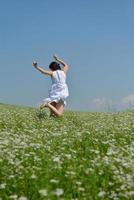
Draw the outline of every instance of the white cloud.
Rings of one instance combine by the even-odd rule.
[[[93,110],[100,111],[109,111],[113,110],[114,106],[114,104],[112,100],[104,97],[100,97],[102,98],[97,98],[93,99],[90,103],[90,108],[91,106]]]
[[[134,109],[134,94],[130,94],[132,95],[129,95],[115,101],[111,99],[104,97],[100,97],[92,99],[88,102],[88,109],[91,111],[97,111],[101,112],[106,111],[120,111],[126,109]]]
[[[128,95],[130,96],[123,97],[120,102],[121,102],[121,106],[123,106],[125,108],[134,108],[134,95]]]

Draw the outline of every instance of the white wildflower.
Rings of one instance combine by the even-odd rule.
[[[15,178],[15,175],[9,175],[9,179],[11,179]]]
[[[85,188],[81,187],[79,187],[78,190],[82,192],[86,191],[85,190]]]
[[[51,179],[50,182],[53,183],[59,183],[59,180],[53,179]]]
[[[77,186],[78,185],[79,185],[83,184],[79,181],[76,181]]]
[[[6,183],[2,183],[1,185],[0,183],[0,189],[5,189],[6,187]]]
[[[103,159],[105,164],[108,165],[109,164],[109,160],[107,156],[106,155]]]
[[[108,157],[109,156],[113,154],[114,154],[114,150],[110,147],[107,152]]]
[[[58,157],[54,157],[53,160],[55,162],[60,162],[60,157],[56,156]]]
[[[98,193],[98,197],[104,197],[106,193],[105,191],[102,191]]]
[[[17,199],[19,200],[28,200],[27,197],[22,196]]]
[[[16,195],[10,195],[9,198],[12,199],[16,200],[18,196]]]
[[[39,194],[42,196],[47,196],[48,194],[46,189],[41,189],[40,191],[39,189]]]
[[[65,154],[65,156],[67,159],[71,159],[71,154]]]
[[[62,188],[57,188],[55,192],[53,193],[57,196],[59,196],[63,195],[64,191]]]
[[[130,191],[126,192],[127,195],[125,196],[134,196],[134,191]]]
[[[31,177],[31,179],[36,179],[38,177],[34,174],[32,174]]]
[[[76,172],[72,171],[66,171],[67,176],[68,175],[75,176],[76,174]]]

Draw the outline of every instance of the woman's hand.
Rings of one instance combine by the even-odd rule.
[[[37,68],[38,63],[35,61],[33,61],[32,66],[36,68]]]
[[[55,54],[54,53],[53,57],[57,62],[59,60],[57,55]]]

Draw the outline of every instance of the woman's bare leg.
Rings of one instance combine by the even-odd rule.
[[[64,102],[62,101],[58,101],[60,102],[56,103],[56,107],[55,108],[52,104],[48,103],[47,105],[48,109],[49,107],[50,109],[57,117],[61,117],[63,115],[64,111]]]
[[[53,110],[50,109],[50,117],[56,117],[55,112],[54,114]],[[56,108],[56,102],[51,102],[50,104]]]
[[[64,113],[64,102],[62,100],[60,101],[56,104],[56,109],[57,109],[59,113],[61,113],[62,116]]]

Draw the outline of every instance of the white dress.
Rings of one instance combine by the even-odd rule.
[[[52,81],[52,85],[50,90],[49,93],[49,98],[46,98],[45,101],[51,103],[51,102],[55,102],[58,103],[61,99],[64,103],[64,105],[66,105],[66,101],[65,100],[69,95],[68,88],[66,82],[66,73],[65,75],[64,71],[60,70],[55,70],[57,71],[54,71],[51,77]]]

